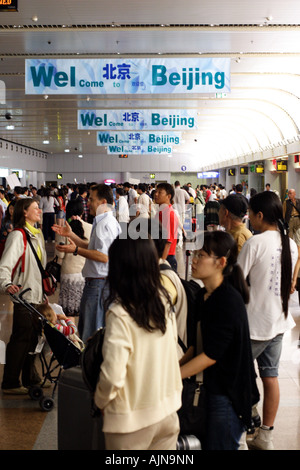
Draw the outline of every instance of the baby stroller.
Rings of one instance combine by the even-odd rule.
[[[81,353],[80,349],[64,335],[50,324],[42,314],[41,314],[28,302],[23,298],[24,294],[31,289],[29,288],[18,295],[11,294],[13,300],[20,303],[29,311],[31,315],[36,315],[39,325],[39,334],[42,331],[52,352],[50,360],[48,364],[43,347],[39,355],[42,365],[43,383],[39,386],[34,386],[29,389],[29,396],[34,400],[39,401],[40,406],[43,411],[51,411],[54,406],[54,395],[62,370],[71,368],[79,365],[80,361]],[[51,397],[44,396],[42,389],[48,379],[54,386]]]

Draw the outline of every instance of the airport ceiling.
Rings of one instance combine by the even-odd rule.
[[[7,140],[49,153],[61,154],[67,149],[73,154],[98,154],[106,151],[96,145],[96,131],[77,130],[77,109],[196,109],[198,113],[198,131],[185,131],[184,142],[178,147],[177,152],[194,154],[199,162],[199,170],[209,162],[219,168],[231,158],[243,158],[273,152],[284,144],[299,141],[300,134],[300,2],[296,0],[229,0],[81,0],[18,0],[18,12],[0,12],[0,78],[6,86],[6,104],[0,104],[0,137]],[[218,98],[216,94],[116,95],[25,95],[25,58],[60,58],[64,59],[162,57],[197,58],[218,57],[229,58],[231,63],[231,92]],[[10,121],[5,116],[7,112],[11,114]],[[7,129],[7,125],[15,127],[11,130]]]

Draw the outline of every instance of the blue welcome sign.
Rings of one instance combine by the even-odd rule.
[[[25,94],[143,94],[186,93],[203,93],[230,92],[230,58],[149,58],[145,59],[127,58],[124,59],[25,59]]]
[[[125,144],[130,145],[141,146],[149,144],[152,145],[179,145],[181,142],[181,132],[133,132],[127,131],[123,132],[105,131],[98,131],[97,134],[97,146],[106,146],[112,144],[124,145]]]
[[[129,145],[125,144],[119,145],[113,144],[107,146],[107,154],[126,154],[141,155],[145,154],[160,155],[165,155],[172,156],[173,145],[150,145],[152,144],[144,145],[139,144],[135,145]]]
[[[134,110],[122,109],[124,110],[78,110],[78,129],[83,130],[101,129],[106,130],[190,130],[197,129],[197,111],[184,109],[178,110],[171,109],[167,110],[163,109],[153,110],[146,109]]]

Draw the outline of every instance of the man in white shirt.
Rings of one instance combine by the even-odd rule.
[[[186,208],[186,204],[188,204],[190,200],[189,194],[185,190],[180,187],[180,183],[179,181],[175,181],[174,186],[175,186],[174,207],[178,211],[180,218],[181,224],[185,223],[184,222],[185,212]]]
[[[124,189],[127,194],[128,198],[128,204],[130,208],[133,204],[137,204],[138,199],[138,195],[136,191],[129,182],[125,182],[123,186]]]
[[[57,245],[57,250],[63,252],[68,252],[85,257],[86,261],[83,269],[82,274],[85,279],[85,285],[81,301],[78,329],[81,339],[85,343],[89,337],[93,335],[97,329],[104,326],[105,322],[105,313],[103,309],[102,292],[105,287],[105,283],[108,272],[108,251],[111,244],[117,236],[121,235],[121,228],[112,211],[113,205],[113,196],[112,189],[103,183],[90,188],[89,204],[90,214],[95,216],[91,235],[89,241],[83,240],[73,233],[68,223],[62,227],[54,225],[53,230],[63,236],[68,237],[70,244],[66,245]]]
[[[139,195],[137,204],[136,209],[136,216],[147,218],[149,218],[150,213],[151,209],[151,200],[147,193],[146,192],[146,185],[142,183],[140,183],[137,188],[137,192]]]
[[[116,217],[118,221],[120,224],[125,223],[129,223],[130,219],[129,214],[129,208],[128,203],[124,195],[125,194],[123,188],[116,188]]]

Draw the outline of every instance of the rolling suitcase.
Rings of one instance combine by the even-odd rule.
[[[58,450],[105,450],[104,435],[102,431],[102,415],[100,414],[94,417],[91,414],[91,395],[84,382],[82,376],[82,369],[78,366],[63,371],[60,378],[58,385]]]

